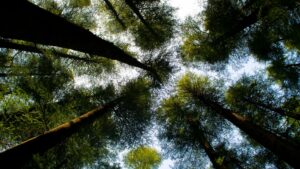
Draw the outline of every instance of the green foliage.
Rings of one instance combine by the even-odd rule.
[[[70,0],[70,6],[71,6],[75,8],[80,8],[88,6],[92,3],[91,2],[90,0]]]
[[[117,132],[120,136],[121,140],[119,140],[118,144],[128,145],[132,146],[142,141],[142,134],[146,133],[152,117],[151,109],[150,108],[152,101],[150,90],[150,82],[143,78],[139,78],[128,82],[125,86],[121,88],[120,96],[124,98],[118,105],[118,107],[114,110],[114,114],[111,116],[117,125]]]
[[[162,160],[160,154],[153,148],[145,146],[141,146],[137,148],[132,150],[127,154],[125,155],[124,160],[126,166],[131,169],[153,169],[158,168]]]
[[[106,24],[109,29],[108,30],[113,33],[119,33],[128,30],[132,34],[135,44],[139,47],[144,50],[152,50],[161,47],[171,39],[175,33],[174,28],[176,25],[176,21],[173,15],[174,9],[165,3],[158,1],[132,1],[136,6],[141,14],[148,24],[154,30],[155,34],[149,30],[145,24],[140,21],[130,8],[126,5],[124,1],[116,0],[110,0],[111,3],[116,11],[118,15],[126,26],[125,30],[118,21],[112,16],[111,12],[106,8],[104,3],[101,7],[104,11],[109,17]]]

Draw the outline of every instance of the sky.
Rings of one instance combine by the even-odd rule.
[[[183,22],[186,17],[190,16],[194,16],[203,10],[203,1],[205,0],[166,0],[169,4],[177,9],[176,14],[177,18],[178,18]],[[254,58],[250,58],[247,62],[242,65],[241,66],[238,70],[236,68],[229,65],[227,68],[228,73],[230,74],[230,78],[233,79],[239,79],[243,74],[248,73],[246,74],[251,74],[255,73],[258,69],[263,69],[264,65],[262,65],[258,64]],[[178,72],[180,73],[174,76],[179,76],[185,72],[188,71],[199,74],[205,74],[212,73],[212,74],[215,72],[208,72],[204,70],[205,72],[201,70],[193,68],[189,68],[189,69],[182,68],[182,71]],[[160,169],[170,169],[174,166],[174,162],[170,159],[164,159],[159,168]],[[128,72],[128,70],[126,71],[120,71],[124,73],[119,76],[124,78],[126,79],[129,75],[132,79],[132,76],[138,76],[137,72],[133,71]],[[88,85],[92,83],[87,83],[88,79],[83,77],[81,77],[75,80],[76,84],[77,85],[81,86],[82,85]],[[159,145],[159,140],[154,136],[152,139],[153,145],[148,145],[155,148],[160,152],[162,151],[160,146]],[[122,162],[123,156],[130,150],[125,150],[119,154],[119,157],[121,164],[122,167],[125,168],[123,163]],[[237,130],[233,132],[236,137],[236,142],[239,142],[241,138],[237,136],[239,136],[240,135],[238,130]]]
[[[177,8],[176,14],[178,18],[182,21],[187,17],[189,16],[193,16],[200,12],[203,8],[201,6],[200,1],[203,1],[201,0],[168,0],[168,3],[172,6],[176,8]],[[159,169],[171,169],[174,164],[174,163],[175,162],[170,159],[165,159],[160,166]],[[154,142],[156,149],[161,150],[158,142],[154,140]]]

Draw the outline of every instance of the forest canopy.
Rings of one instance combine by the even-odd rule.
[[[265,168],[284,169],[300,168],[299,156],[300,152],[300,2],[296,0],[210,0],[197,2],[198,13],[183,20],[179,19],[172,1],[162,0],[8,0],[0,6],[0,115],[0,167],[32,169],[38,168],[45,169],[63,168],[68,169],[96,168],[105,169],[154,169],[163,168],[164,162],[169,161],[171,167],[181,169],[200,168],[231,169]]]

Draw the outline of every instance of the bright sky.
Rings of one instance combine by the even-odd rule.
[[[179,19],[183,21],[187,16],[193,16],[200,12],[203,8],[201,6],[200,1],[203,1],[201,0],[168,0],[168,3],[172,6],[176,8],[177,8],[177,10],[176,14]],[[173,160],[167,159],[163,161],[159,169],[171,169],[174,164]],[[160,149],[159,147],[158,149]]]
[[[195,15],[201,11],[202,11],[203,7],[203,0],[168,0],[168,3],[172,6],[178,9],[176,14],[179,19],[184,20],[184,18],[190,15],[192,16]]]
[[[183,22],[185,18],[189,16],[194,16],[203,10],[203,1],[205,0],[166,0],[169,4],[177,9],[176,14],[177,18],[179,18]],[[256,72],[256,70],[262,69],[264,66],[259,64],[252,58],[250,58],[248,62],[247,62],[241,66],[242,68],[237,70],[237,69],[231,66],[228,66],[227,69],[231,79],[239,79],[243,73],[252,74]],[[171,169],[175,162],[169,159],[165,159],[160,166],[159,169]],[[88,79],[83,77],[79,78],[75,80],[77,86],[83,85],[87,85],[88,83],[87,84]],[[187,71],[191,71],[195,73],[204,74],[205,74],[209,73],[209,72],[205,71],[204,73],[200,70],[196,69],[190,69],[186,70],[182,70],[179,74],[181,74]],[[158,142],[157,138],[153,137],[153,145],[149,145],[155,147],[158,151],[162,151],[159,145],[159,140]],[[122,162],[122,158],[128,151],[127,149],[119,154],[119,158],[121,163],[121,167],[124,167]],[[124,73],[119,77],[128,77],[128,71],[120,71]],[[236,137],[236,142],[240,142],[241,137]],[[130,76],[133,76],[131,71],[129,72]],[[240,134],[236,133],[235,135],[239,135]],[[211,72],[210,73],[214,73],[215,72]],[[238,130],[234,131],[238,132]]]

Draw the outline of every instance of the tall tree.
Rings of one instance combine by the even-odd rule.
[[[27,140],[14,147],[11,148],[5,151],[0,154],[0,161],[7,164],[16,165],[15,167],[20,167],[32,157],[35,153],[44,153],[49,149],[60,143],[78,131],[85,126],[89,125],[94,122],[100,117],[106,116],[110,112],[110,117],[116,125],[114,131],[110,131],[111,133],[115,133],[125,140],[119,140],[123,144],[127,143],[133,145],[138,142],[138,138],[145,130],[149,121],[150,116],[149,111],[149,104],[150,106],[149,96],[147,90],[149,89],[144,80],[140,79],[132,82],[125,86],[120,94],[120,97],[88,112],[70,121],[52,129],[42,134]],[[12,157],[18,157],[19,163],[11,164],[15,159]],[[132,90],[136,90],[133,95]]]
[[[224,107],[215,93],[217,90],[213,88],[211,82],[205,77],[198,77],[190,75],[186,75],[180,80],[179,84],[179,90],[188,97],[191,97],[198,101],[203,105],[219,114],[231,122],[247,134],[256,141],[273,152],[275,154],[281,159],[282,159],[288,163],[292,166],[296,168],[300,166],[295,157],[297,153],[298,155],[299,146],[296,142],[280,137],[275,134],[268,131],[259,126],[254,124],[249,120],[238,113],[232,111],[228,108]]]
[[[213,165],[213,168],[220,169],[231,168],[221,159],[225,158],[216,151],[208,140],[207,135],[210,135],[211,133],[207,131],[208,125],[203,125],[202,119],[203,121],[206,116],[200,111],[195,108],[191,100],[188,100],[178,95],[175,95],[163,101],[160,110],[159,108],[158,120],[163,127],[163,128],[159,136],[164,139],[175,144],[175,148],[179,150],[186,146],[186,147],[196,149],[203,149]],[[199,154],[198,150],[195,154]],[[186,150],[181,150],[184,152]]]
[[[111,43],[100,38],[88,31],[76,25],[71,23],[64,19],[38,7],[25,0],[20,1],[11,1],[2,6],[1,9],[2,22],[6,25],[0,29],[0,36],[5,38],[18,39],[32,42],[47,45],[51,45],[76,50],[94,55],[97,55],[120,61],[143,69],[155,73],[155,71],[140,62],[126,53],[122,50]],[[13,10],[15,14],[10,14]]]

